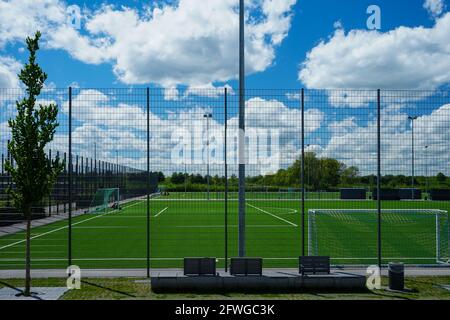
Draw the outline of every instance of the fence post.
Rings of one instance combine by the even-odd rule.
[[[1,157],[1,190],[0,190],[3,194],[5,178],[4,173],[4,155],[2,152]]]
[[[56,180],[56,214],[59,215],[59,209],[61,189],[61,178],[60,180],[61,175],[59,174]],[[56,159],[58,160],[58,164],[60,161],[60,153],[58,150],[56,154]]]
[[[7,140],[7,160],[12,167],[13,165],[12,159],[9,149],[10,140]],[[7,187],[10,188],[12,187],[11,175],[10,172],[7,172]],[[7,208],[11,206],[10,201],[10,195],[9,193],[5,194],[7,195],[6,199],[7,199],[6,204]]]
[[[67,154],[68,153],[64,152],[64,170],[63,181],[64,195],[63,200],[64,204],[63,211],[64,215],[66,212],[66,203],[68,200],[66,192],[67,192],[67,179],[68,167],[67,158]]]
[[[377,234],[378,238],[378,265],[381,270],[382,264],[382,259],[381,226],[381,191],[380,193],[381,185],[381,126],[380,128],[381,122],[381,92],[379,88],[377,91],[377,202],[378,224],[378,230]]]
[[[302,231],[302,256],[305,256],[305,200],[305,185],[304,181],[305,159],[305,149],[304,151],[305,142],[304,129],[305,131],[304,112],[304,90],[302,87],[301,94],[301,135],[302,143],[301,141],[302,146],[301,175],[301,186],[302,190],[301,195],[301,211],[302,215],[301,219]]]
[[[146,181],[147,189],[147,226],[146,230],[147,236],[147,245],[146,243],[147,251],[147,278],[151,277],[150,276],[150,131],[150,94],[148,86],[146,90],[147,125],[147,183]]]
[[[81,207],[83,207],[85,201],[84,197],[85,185],[85,181],[84,162],[84,157],[82,156],[81,155],[80,173],[80,178],[79,176],[80,184],[80,204],[82,201]]]
[[[68,228],[68,266],[72,265],[72,192],[71,188],[72,182],[72,87],[69,87],[69,153],[68,182],[68,195],[69,205]]]
[[[225,219],[225,242],[224,246],[225,246],[224,250],[225,256],[224,254],[225,264],[225,272],[229,271],[228,270],[228,178],[227,155],[227,100],[227,89],[225,86],[224,97],[224,153],[225,187],[224,197]]]
[[[50,217],[52,212],[51,207],[52,203],[51,199],[52,195],[52,191],[51,189],[48,195],[48,216]],[[51,166],[52,160],[52,153],[50,148],[49,150],[48,157],[48,161]]]
[[[75,172],[75,207],[76,211],[78,209],[79,191],[80,178],[79,175],[79,157],[80,156],[76,155]]]

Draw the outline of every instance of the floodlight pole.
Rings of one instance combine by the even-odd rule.
[[[210,200],[210,177],[209,179],[210,173],[210,159],[209,151],[210,153],[209,146],[210,143],[209,138],[209,119],[212,118],[212,113],[205,113],[204,115],[204,119],[205,117],[207,121],[207,178],[207,200]]]
[[[184,182],[185,192],[185,196],[186,198],[187,188],[187,172],[186,163],[184,163]]]
[[[116,178],[117,188],[119,188],[119,159],[118,161],[119,157],[119,153],[117,149],[116,152]],[[118,200],[119,202],[119,199]]]
[[[411,193],[412,197],[411,200],[414,200],[414,174],[415,176],[414,159],[414,121],[419,117],[415,116],[409,116],[408,119],[411,120],[412,129],[411,134],[412,132],[412,153],[411,157],[412,165],[412,188]]]
[[[239,257],[245,257],[246,253],[245,246],[245,51],[244,8],[244,0],[240,0],[239,5],[239,133],[238,144],[239,176],[239,184],[238,191],[239,195],[238,197],[239,201],[238,210],[238,253]]]

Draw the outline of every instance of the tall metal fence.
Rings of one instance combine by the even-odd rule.
[[[238,255],[239,225],[244,228],[246,256],[263,257],[266,267],[296,267],[299,255],[329,255],[335,265],[357,265],[384,264],[391,261],[430,265],[447,263],[449,259],[450,160],[450,92],[442,90],[425,91],[367,90],[247,90],[245,94],[245,191],[244,221],[239,219],[238,190],[239,145],[239,95],[233,88],[187,89],[127,88],[104,89],[71,88],[67,89],[44,89],[37,103],[56,103],[59,109],[57,134],[47,149],[49,159],[60,158],[66,164],[49,197],[33,206],[32,267],[37,268],[61,268],[74,263],[83,268],[161,268],[182,267],[183,257],[216,257],[220,266],[227,267],[228,258]],[[26,94],[20,89],[0,89],[0,269],[15,269],[24,267],[24,247],[23,215],[15,209],[7,190],[15,185],[5,167],[6,161],[13,163],[6,146],[11,138],[8,120],[15,117],[15,102]]]

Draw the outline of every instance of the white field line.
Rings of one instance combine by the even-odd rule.
[[[25,252],[23,251],[3,251],[2,254],[22,254]],[[33,254],[40,254],[42,253],[47,254],[50,252],[46,250],[33,250]],[[51,253],[60,254],[65,253],[68,251],[51,251]]]
[[[33,244],[33,247],[64,247],[67,245],[60,244],[62,245],[56,244]],[[2,254],[4,253],[6,252],[2,252]],[[19,246],[18,244],[17,246]]]
[[[37,239],[37,241],[64,241],[67,239],[63,238],[64,239],[58,238],[49,238],[45,239]],[[6,242],[15,241],[20,241],[24,239],[22,238],[14,238],[12,239],[0,239],[0,241],[8,241]],[[39,235],[38,233],[37,235]]]
[[[160,215],[168,209],[168,207],[166,207],[163,209],[154,216],[154,218],[158,217]]]
[[[176,228],[224,228],[224,225],[193,225],[191,226],[176,226]],[[293,226],[289,225],[246,225],[246,227],[261,228],[286,228],[286,227],[290,228]],[[228,227],[238,227],[238,225],[228,225]]]
[[[118,226],[82,226],[80,227],[75,227],[72,229],[138,229],[140,227],[136,227]]]
[[[78,225],[85,222],[113,213],[119,210],[117,209],[112,211],[89,218],[83,220],[75,223],[72,223],[72,226]],[[30,238],[30,240],[36,239],[49,234],[68,228],[68,226],[64,226],[59,228],[43,233]],[[26,239],[25,239],[0,247],[0,250],[14,246],[21,243],[26,242]],[[140,202],[138,202],[131,205],[124,207],[123,208],[123,209],[131,207],[136,205]]]
[[[269,215],[275,218],[285,222],[289,224],[294,227],[298,227],[298,225],[285,219],[278,216],[269,212],[252,205],[248,203],[247,204],[247,205],[253,208]]]
[[[144,215],[139,215],[127,216],[129,215],[124,216],[120,216],[116,215],[117,216],[105,216],[102,218],[107,219],[139,219],[144,219],[148,216]]]

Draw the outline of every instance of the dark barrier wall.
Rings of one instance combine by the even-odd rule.
[[[362,188],[344,188],[340,189],[340,199],[345,200],[365,200],[366,198],[366,189]]]
[[[411,199],[415,200],[419,200],[422,198],[422,194],[421,190],[417,189],[408,188],[398,189],[399,199],[402,200]]]
[[[450,189],[434,189],[430,191],[430,196],[431,200],[437,201],[441,200],[448,201],[446,200],[450,201]]]
[[[380,192],[380,200],[400,200],[399,195],[398,189],[381,189]],[[374,200],[378,200],[378,195],[376,191],[373,194],[373,198]]]

